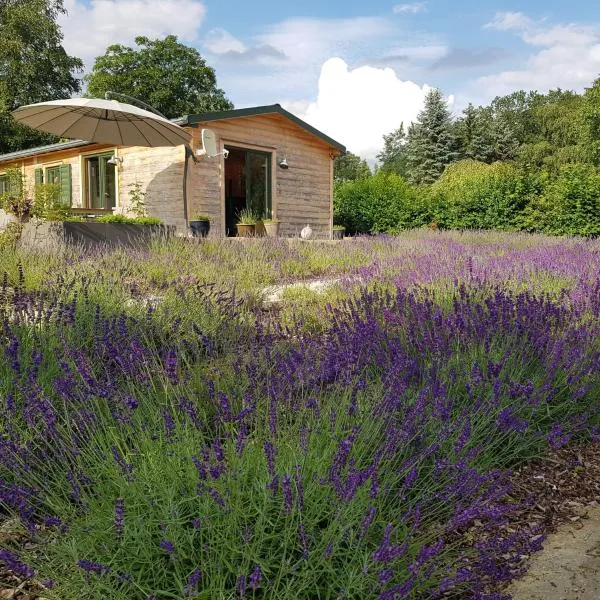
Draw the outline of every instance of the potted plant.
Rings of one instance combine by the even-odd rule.
[[[333,239],[336,240],[341,240],[344,238],[345,230],[345,226],[339,225],[334,225],[333,228]]]
[[[257,218],[252,209],[246,208],[239,212],[238,216],[237,225],[236,223],[238,237],[251,237],[255,235],[256,229]]]
[[[190,221],[190,227],[193,237],[206,237],[210,230],[210,217],[203,215],[195,215]]]
[[[280,221],[275,219],[263,219],[263,223],[266,236],[272,238],[277,238],[279,234]]]

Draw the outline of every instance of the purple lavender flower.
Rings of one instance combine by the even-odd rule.
[[[404,555],[408,548],[408,542],[406,541],[400,545],[394,545],[391,541],[391,535],[394,529],[393,524],[388,524],[386,527],[383,538],[378,547],[373,554],[373,559],[379,562],[388,563]]]
[[[165,430],[165,438],[167,442],[171,442],[172,440],[175,427],[175,423],[172,415],[167,411],[163,411],[163,419]]]
[[[247,586],[247,579],[246,575],[240,575],[237,580],[236,589],[237,594],[240,599],[244,598],[246,592]]]
[[[164,539],[159,542],[159,547],[169,555],[172,556],[174,555],[176,551],[175,547],[173,543],[167,539]]]
[[[259,565],[255,565],[254,569],[250,575],[250,586],[253,591],[257,590],[260,584],[262,577],[262,573],[261,569]]]
[[[208,492],[211,497],[214,501],[216,503],[221,507],[224,508],[226,504],[225,500],[219,492],[214,488],[210,486],[208,488]]]
[[[35,571],[33,568],[21,561],[17,555],[5,549],[0,549],[0,561],[2,561],[8,569],[23,578],[30,578],[35,575]]]
[[[83,559],[78,561],[77,565],[84,571],[84,576],[87,582],[91,574],[95,574],[99,576],[103,575],[109,571],[109,567],[103,564],[96,562]]]
[[[184,597],[190,597],[196,594],[198,585],[201,579],[201,572],[199,569],[195,569],[188,578],[185,590],[184,591]]]
[[[309,544],[304,525],[302,522],[299,526],[299,531],[298,533],[300,542],[302,549],[302,556],[303,560],[307,561],[309,557]]]
[[[381,585],[385,585],[386,584],[392,579],[394,575],[394,571],[390,569],[383,569],[385,570],[381,570],[378,574],[378,580]]]
[[[118,537],[122,537],[124,532],[124,526],[125,506],[124,499],[118,498],[115,503],[115,527]]]
[[[362,521],[360,529],[360,539],[364,538],[367,534],[370,527],[375,517],[377,510],[374,506],[370,506],[365,515]]]
[[[169,349],[166,354],[165,361],[165,373],[170,383],[175,384],[178,382],[178,360],[177,351],[174,349]]]
[[[273,476],[275,475],[275,455],[276,457],[275,449],[273,445],[270,441],[265,441],[263,445],[264,450],[267,462],[267,468],[270,475]]]
[[[138,408],[139,404],[138,400],[136,399],[132,396],[126,396],[123,400],[123,404],[131,411],[136,410],[134,409]]]
[[[284,511],[287,516],[291,513],[293,506],[293,498],[291,484],[291,478],[287,474],[282,477],[282,486],[284,505]]]

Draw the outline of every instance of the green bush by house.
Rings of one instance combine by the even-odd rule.
[[[393,233],[405,229],[426,225],[431,222],[430,216],[423,196],[416,187],[410,185],[399,175],[380,171],[372,177],[341,183],[336,187],[334,199],[334,220],[345,227],[348,234],[386,232]]]

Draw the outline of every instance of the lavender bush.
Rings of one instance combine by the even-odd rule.
[[[497,598],[498,585],[521,574],[520,556],[541,548],[542,532],[526,528],[514,533],[502,526],[515,506],[508,478],[510,467],[578,437],[598,439],[600,421],[600,253],[596,242],[477,234],[466,237],[417,233],[403,238],[359,239],[342,254],[337,246],[286,245],[282,242],[229,246],[224,242],[190,249],[177,243],[140,254],[138,271],[120,252],[81,257],[80,274],[66,257],[49,257],[52,275],[26,256],[10,255],[0,295],[2,350],[0,361],[0,510],[18,519],[35,544],[0,549],[0,562],[24,576],[46,581],[46,597],[64,599],[273,598]],[[316,328],[300,298],[297,315],[259,311],[250,281],[238,281],[240,293],[225,288],[224,269],[214,269],[214,288],[205,264],[177,276],[174,265],[192,253],[212,253],[207,260],[226,264],[237,251],[239,263],[257,265],[257,256],[274,258],[254,285],[288,277],[291,263],[305,276],[325,272],[350,274],[330,305],[311,306],[321,325]],[[157,307],[136,300],[158,287],[165,299]]]

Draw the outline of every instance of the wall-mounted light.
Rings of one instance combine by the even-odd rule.
[[[284,156],[280,161],[279,163],[279,167],[282,169],[288,169],[289,167],[286,156]]]
[[[120,168],[121,167],[123,162],[123,158],[115,155],[113,155],[107,162],[107,164],[119,167]]]

